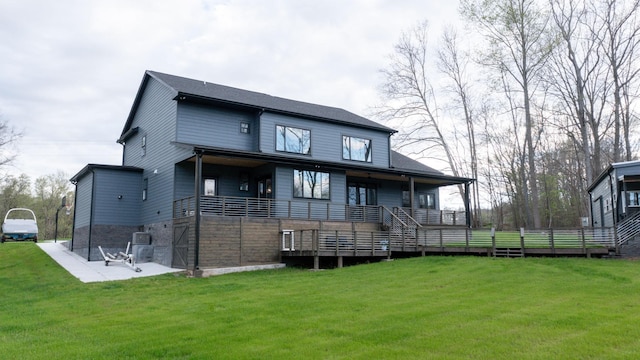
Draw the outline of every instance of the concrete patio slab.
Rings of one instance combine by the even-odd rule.
[[[112,263],[106,267],[104,261],[89,261],[70,251],[67,246],[66,242],[40,242],[36,244],[54,260],[75,277],[85,283],[121,280],[159,275],[169,273],[181,272],[185,270],[171,268],[155,263],[140,263],[135,265],[142,270],[137,272],[127,265],[119,263]]]

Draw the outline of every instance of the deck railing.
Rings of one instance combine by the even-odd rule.
[[[386,215],[383,207],[374,205],[358,205],[336,204],[325,201],[286,200],[221,196],[202,196],[200,209],[201,215],[233,216],[313,220],[327,220],[383,223]],[[447,225],[464,225],[464,221],[460,221],[460,213],[447,211],[429,210],[429,215],[432,219],[428,224]],[[193,216],[195,212],[195,197],[187,197],[174,201],[173,214],[174,218]],[[436,223],[437,219],[443,220],[443,223]]]
[[[441,210],[419,208],[411,210],[411,208],[403,207],[402,210],[409,214],[421,225],[466,225],[467,217],[465,211]]]
[[[288,246],[287,250],[291,248],[300,253],[311,251],[329,252],[338,254],[345,251],[363,256],[368,255],[381,255],[381,252],[402,251],[415,251],[419,248],[429,249],[440,248],[464,248],[468,249],[479,248],[494,249],[501,248],[544,249],[569,249],[586,250],[592,248],[614,248],[616,244],[615,237],[615,232],[613,228],[550,229],[542,230],[529,230],[506,232],[498,232],[487,230],[474,230],[466,228],[422,228],[417,231],[418,236],[394,236],[390,231],[376,231],[310,230],[295,230],[292,238],[294,242],[293,247]]]

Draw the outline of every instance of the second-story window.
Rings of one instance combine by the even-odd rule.
[[[240,125],[240,132],[244,134],[249,134],[250,132],[250,128],[249,123],[243,122],[241,122]]]
[[[310,131],[308,130],[285,126],[277,125],[276,128],[276,150],[307,155],[310,153]]]
[[[146,154],[146,135],[143,135],[141,139],[141,152],[142,156],[145,156]]]
[[[348,160],[353,160],[357,161],[370,162],[372,161],[371,154],[371,139],[366,139],[348,136],[343,136],[343,159]]]

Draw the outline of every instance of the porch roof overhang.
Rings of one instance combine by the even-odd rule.
[[[192,149],[194,155],[184,160],[195,162],[195,155],[201,153],[203,163],[253,168],[268,164],[274,164],[294,166],[299,166],[303,168],[313,168],[319,171],[326,170],[344,170],[347,176],[366,178],[371,179],[407,182],[412,178],[415,183],[431,184],[437,186],[445,186],[470,183],[475,179],[440,174],[432,174],[409,169],[395,168],[384,168],[355,164],[338,163],[336,162],[311,160],[307,158],[298,158],[276,154],[269,154],[258,152],[252,152],[213,147],[209,147],[185,143],[175,142],[174,145]]]

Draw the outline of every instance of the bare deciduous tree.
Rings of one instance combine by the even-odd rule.
[[[507,74],[509,79],[515,82],[521,95],[524,117],[525,145],[528,170],[528,174],[524,180],[530,189],[524,193],[525,198],[529,198],[527,209],[530,209],[531,218],[527,223],[537,228],[541,226],[540,216],[536,161],[535,156],[536,152],[534,134],[535,123],[532,113],[532,101],[539,73],[545,64],[554,45],[553,38],[549,36],[548,23],[549,18],[544,10],[539,8],[535,0],[509,0],[491,1],[463,0],[461,4],[462,14],[470,21],[475,24],[489,44],[488,50],[483,53],[481,63],[501,73]]]
[[[395,46],[388,68],[381,70],[384,78],[381,90],[385,102],[378,110],[378,116],[387,119],[394,119],[396,127],[402,129],[398,136],[397,148],[408,150],[407,152],[427,158],[441,159],[443,154],[447,164],[454,176],[462,176],[456,164],[456,160],[449,141],[445,136],[447,132],[441,121],[434,89],[430,81],[430,73],[428,47],[428,24],[424,22],[416,26],[408,32],[403,33],[399,41]],[[464,200],[462,187],[460,193]]]
[[[438,69],[449,79],[450,85],[445,87],[452,96],[454,105],[452,110],[453,116],[458,116],[462,118],[464,125],[464,131],[457,131],[458,127],[454,127],[454,134],[460,133],[464,144],[466,141],[466,146],[462,147],[465,151],[453,159],[459,163],[456,167],[462,170],[466,168],[470,169],[470,178],[479,179],[479,160],[476,140],[475,119],[475,111],[471,94],[471,86],[469,82],[467,69],[468,57],[461,54],[458,43],[457,34],[451,27],[443,33],[441,45],[438,51]],[[471,188],[472,193],[471,200],[471,207],[474,214],[473,218],[477,226],[482,223],[480,207],[480,195],[477,181]]]

